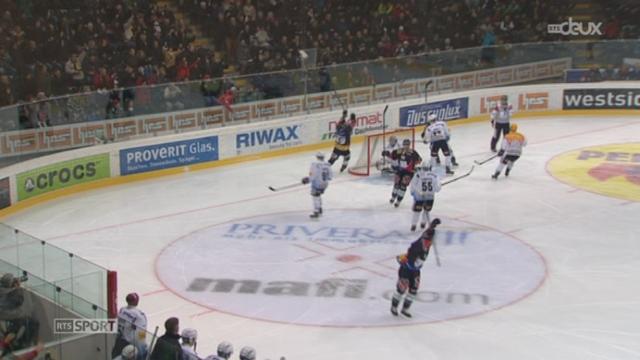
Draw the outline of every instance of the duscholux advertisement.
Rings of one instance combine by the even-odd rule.
[[[120,175],[127,175],[193,164],[219,160],[218,136],[205,137],[181,141],[124,149],[120,150]]]
[[[6,178],[0,179],[0,209],[6,208],[7,207],[11,205],[10,188],[9,178],[7,176]]]
[[[18,200],[20,201],[55,190],[68,187],[79,184],[110,177],[110,169],[109,154],[105,153],[57,163],[20,173],[16,177],[18,193]]]
[[[468,118],[468,97],[448,100],[410,106],[400,108],[399,112],[400,127],[414,127],[426,124],[427,116],[432,113],[436,114],[438,118],[447,121],[464,118]]]

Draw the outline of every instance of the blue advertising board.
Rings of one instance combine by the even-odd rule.
[[[468,118],[468,97],[448,100],[410,106],[400,108],[399,112],[400,127],[414,127],[426,124],[427,116],[433,112],[440,120],[448,121],[457,119]]]
[[[124,149],[120,150],[120,175],[126,175],[133,174],[199,163],[218,160],[219,155],[218,136],[205,137],[181,141]]]

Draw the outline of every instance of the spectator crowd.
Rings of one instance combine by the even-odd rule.
[[[196,37],[189,26],[170,9],[151,0],[84,0],[20,1],[0,0],[2,11],[0,25],[0,106],[72,93],[203,79],[221,77],[226,70],[239,74],[246,74],[300,68],[299,49],[317,48],[317,66],[428,52],[508,42],[551,40],[544,30],[547,23],[563,17],[571,2],[551,5],[546,1],[495,0],[375,1],[359,2],[357,6],[346,0],[268,0],[176,0],[172,3],[193,23],[210,42],[209,46],[196,46]],[[127,111],[135,96],[137,102],[153,101],[142,94],[120,94],[117,105]],[[219,87],[207,90],[220,96],[229,88]]]

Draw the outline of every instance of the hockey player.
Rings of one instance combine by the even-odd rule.
[[[182,360],[197,360],[201,359],[197,356],[196,350],[197,344],[197,330],[191,328],[187,328],[182,331],[181,335],[182,343],[183,356]]]
[[[398,272],[398,280],[396,286],[396,291],[392,297],[391,312],[394,316],[398,316],[398,307],[403,301],[401,313],[405,316],[410,318],[412,316],[409,310],[416,295],[420,284],[420,270],[428,255],[435,233],[435,229],[442,222],[437,218],[431,222],[429,226],[417,240],[412,243],[405,254],[397,256],[397,260],[400,266]]]
[[[112,357],[119,356],[126,345],[134,345],[137,349],[138,354],[146,352],[146,344],[145,340],[146,336],[145,330],[147,326],[147,319],[145,313],[138,308],[139,298],[138,293],[129,293],[126,297],[127,306],[119,310],[117,324],[118,322],[118,332],[114,346],[112,349]]]
[[[418,220],[421,214],[423,216],[420,225],[423,230],[430,221],[429,213],[433,207],[434,201],[435,193],[440,191],[441,185],[439,177],[435,172],[431,171],[431,166],[423,162],[423,165],[419,167],[412,180],[410,188],[414,200],[413,209],[413,214],[411,227],[411,231],[415,231]]]
[[[393,174],[396,172],[397,164],[396,160],[391,159],[391,153],[395,150],[399,149],[401,146],[396,137],[392,135],[390,136],[388,144],[385,147],[382,153],[382,159],[378,160],[376,164],[376,168],[384,173],[388,173]]]
[[[205,360],[229,360],[231,356],[233,353],[233,345],[227,341],[223,341],[218,345],[217,350],[217,355],[211,355],[205,358]]]
[[[498,153],[500,160],[498,165],[492,177],[494,180],[497,179],[505,165],[508,166],[504,174],[507,178],[514,164],[519,158],[521,156],[523,147],[527,144],[526,138],[521,133],[517,132],[518,127],[517,124],[510,124],[510,131],[504,138],[502,144],[501,149]]]
[[[309,176],[303,178],[301,183],[306,184],[311,183],[311,194],[313,201],[314,212],[309,217],[315,219],[322,215],[322,205],[321,196],[328,186],[329,182],[332,178],[332,172],[330,164],[324,161],[324,154],[320,152],[316,154],[317,161],[312,163],[310,169]]]
[[[444,121],[438,120],[435,114],[429,114],[429,124],[426,130],[427,136],[429,137],[430,143],[431,166],[435,166],[437,162],[439,152],[442,151],[445,157],[445,164],[446,174],[451,175],[455,173],[451,169],[452,165],[451,158],[451,154],[448,143],[448,140],[450,136],[448,127]]]
[[[341,156],[344,158],[340,170],[341,173],[347,168],[350,157],[350,145],[351,137],[356,121],[356,117],[354,113],[351,113],[349,121],[346,121],[347,110],[344,110],[341,119],[336,125],[335,138],[335,146],[328,162],[331,166]]]
[[[394,185],[390,201],[395,207],[399,207],[407,188],[413,176],[415,168],[422,160],[419,154],[411,148],[411,140],[405,139],[402,144],[402,148],[396,150],[385,156],[390,156],[392,160],[397,161],[396,173],[394,179]]]
[[[256,360],[256,353],[255,349],[249,346],[246,346],[241,349],[239,356],[240,360]]]
[[[491,112],[491,124],[494,129],[494,133],[491,142],[491,151],[496,152],[496,146],[499,139],[501,132],[505,137],[509,131],[510,123],[510,119],[513,113],[512,106],[511,104],[508,104],[508,98],[505,94],[501,98],[500,103],[493,108]]]

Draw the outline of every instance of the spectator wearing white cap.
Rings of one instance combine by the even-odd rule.
[[[190,328],[184,328],[181,334],[183,355],[182,360],[201,360],[197,355],[196,351],[197,345],[197,330]]]
[[[126,297],[127,306],[119,310],[118,317],[118,334],[112,352],[112,357],[118,356],[127,345],[133,345],[137,348],[138,352],[144,351],[146,348],[145,336],[146,337],[147,318],[143,311],[137,308],[139,301],[139,296],[135,293],[129,293]]]

